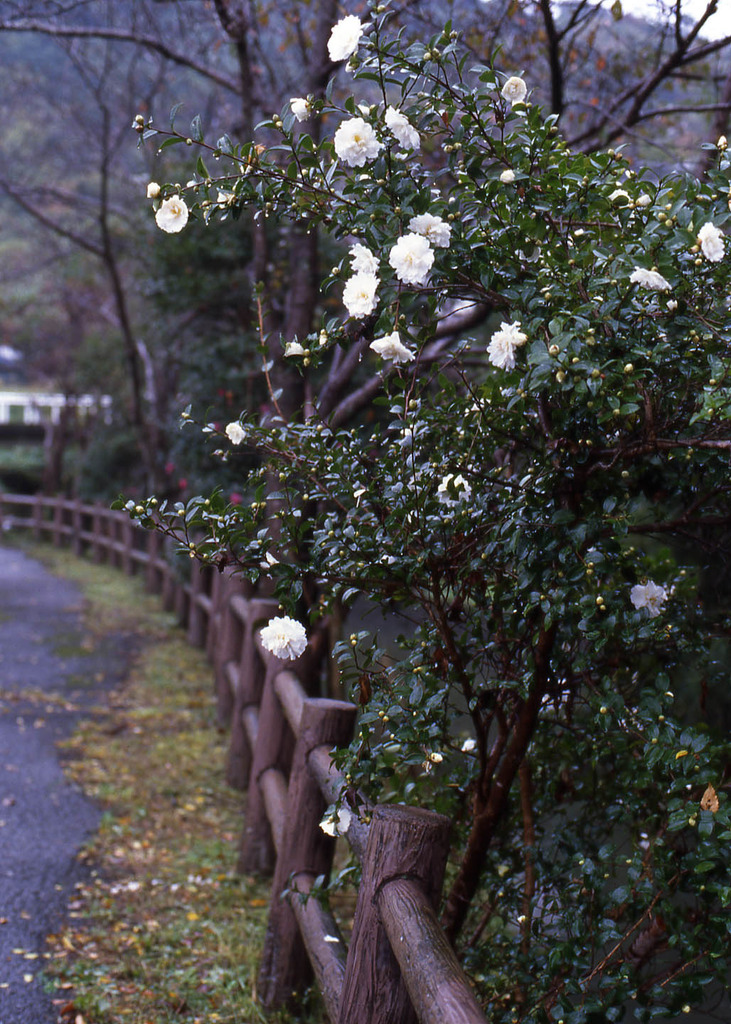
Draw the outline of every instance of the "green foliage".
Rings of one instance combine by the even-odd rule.
[[[43,450],[36,445],[22,444],[17,444],[0,445],[0,490],[4,490],[14,493],[33,493],[39,488],[43,473]]]
[[[373,30],[351,62],[358,96],[343,103],[308,96],[312,114],[371,136],[375,144],[364,154],[303,134],[288,109],[264,126],[280,140],[266,150],[228,144],[235,170],[228,180],[200,180],[197,209],[208,222],[250,206],[324,229],[331,239],[367,245],[377,264],[377,300],[348,319],[323,312],[320,330],[291,344],[284,359],[298,364],[305,382],[325,380],[320,407],[296,420],[243,415],[226,430],[203,425],[224,461],[257,455],[244,505],[231,504],[221,491],[183,503],[119,501],[142,524],[168,532],[204,561],[232,565],[253,581],[266,574],[288,614],[308,612],[311,629],[322,628],[325,614],[362,596],[382,608],[397,607],[414,623],[387,655],[367,632],[355,633],[334,649],[344,681],[362,707],[357,738],[340,760],[349,780],[375,798],[412,801],[451,813],[455,823],[455,861],[443,919],[452,938],[463,932],[463,953],[496,1022],[642,1020],[677,1016],[724,991],[728,977],[728,740],[708,722],[682,723],[674,693],[712,679],[719,666],[713,645],[730,630],[725,611],[703,602],[698,573],[729,526],[729,264],[722,237],[728,220],[729,162],[723,150],[706,182],[631,170],[619,153],[571,153],[554,122],[529,102],[509,103],[491,66],[470,64],[452,30],[405,48],[387,32],[388,13],[383,4],[372,12]],[[350,351],[373,361],[379,416],[370,426],[341,427],[322,398]],[[393,251],[401,238],[414,245],[412,218],[428,213],[437,218],[426,269],[404,270]],[[399,145],[384,121],[385,102],[399,109],[421,136],[421,152]],[[455,309],[468,310],[491,331],[490,346],[460,336]],[[414,359],[377,361],[370,343],[396,334]],[[352,272],[344,257],[323,284],[329,297]],[[373,87],[384,100],[357,106]],[[694,562],[683,555],[682,538],[693,545]]]
[[[265,400],[266,394],[260,380],[261,363],[251,311],[251,289],[246,268],[251,258],[251,235],[241,223],[229,223],[212,233],[199,223],[181,238],[166,240],[151,253],[146,295],[156,311],[157,336],[153,346],[166,401],[163,415],[166,439],[165,474],[173,494],[209,489],[218,484],[230,495],[243,490],[242,474],[232,467],[221,473],[220,461],[212,459],[204,438],[179,430],[179,407],[186,404],[196,413],[222,425],[232,417],[244,399],[251,408]]]
[[[75,484],[80,498],[85,501],[111,500],[122,486],[142,486],[143,480],[140,470],[138,443],[130,426],[115,418],[111,424],[97,423],[88,443],[78,458],[69,460],[74,465],[76,472]]]

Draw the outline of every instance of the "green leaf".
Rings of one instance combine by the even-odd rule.
[[[234,152],[234,146],[228,134],[224,134],[216,141],[216,148],[224,155],[232,155]]]
[[[191,121],[189,134],[192,139],[197,142],[202,142],[204,137],[202,126],[201,117],[198,113]]]
[[[170,113],[169,121],[171,130],[174,131],[175,120],[178,112],[184,104],[181,101],[172,107]]]

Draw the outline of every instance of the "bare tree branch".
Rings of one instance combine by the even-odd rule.
[[[332,428],[342,425],[368,405],[378,392],[386,379],[396,370],[393,364],[374,375],[335,405],[334,400],[342,394],[363,354],[370,343],[370,337],[366,337],[351,348],[338,364],[338,372],[334,375],[331,390],[323,389],[323,397],[327,398],[328,405],[324,407],[321,399],[317,412],[326,419]],[[490,315],[491,307],[485,304],[469,303],[445,315],[435,333],[433,341],[425,347],[419,358],[419,366],[426,366],[438,361],[465,331],[483,322]]]
[[[12,185],[6,180],[0,178],[0,189],[20,207],[42,225],[61,237],[65,238],[77,246],[101,259],[104,259],[104,252],[102,247],[88,238],[63,226],[45,213],[42,208],[30,201],[28,197],[16,187]]]
[[[644,104],[655,91],[680,68],[696,62],[731,45],[731,36],[700,45],[693,49],[692,45],[708,20],[716,12],[717,0],[709,0],[706,8],[684,37],[678,30],[675,34],[675,48],[661,61],[656,69],[642,81],[634,83],[617,96],[609,105],[600,120],[569,141],[569,145],[576,146],[595,138],[613,121],[615,127],[602,139],[602,144],[606,145],[617,139],[630,127],[638,123],[643,113]],[[629,102],[629,108],[622,116],[618,112]]]
[[[728,131],[731,123],[731,69],[725,80],[717,110],[711,129],[711,140],[717,139]],[[705,150],[696,168],[697,177],[702,177],[710,167],[713,157],[712,151]]]
[[[186,67],[236,95],[240,95],[241,87],[239,82],[197,61],[193,57],[173,50],[161,40],[151,35],[112,27],[96,26],[64,26],[37,20],[6,20],[0,20],[0,31],[15,32],[30,32],[48,35],[56,38],[101,39],[131,43],[158,53],[166,59],[181,66]]]

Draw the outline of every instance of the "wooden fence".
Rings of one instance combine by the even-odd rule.
[[[213,573],[193,563],[189,580],[185,582],[166,555],[160,534],[139,529],[125,513],[64,499],[0,494],[0,527],[31,529],[37,539],[47,539],[130,573],[144,572],[147,589],[161,595],[167,609],[176,611],[192,644],[205,647],[213,664],[219,721],[231,724],[227,771],[229,783],[248,791],[239,862],[242,871],[274,873],[269,918],[258,982],[259,1000],[269,1010],[288,1003],[316,978],[331,1024],[485,1024],[486,1020],[436,916],[449,847],[449,819],[430,811],[394,805],[360,806],[343,833],[363,869],[350,942],[347,946],[333,912],[316,895],[309,898],[318,877],[330,875],[336,840],[319,827],[327,806],[339,800],[346,784],[332,763],[330,751],[351,741],[358,709],[346,702],[307,696],[302,681],[307,672],[307,656],[286,664],[262,649],[258,629],[277,612],[276,602],[254,596],[246,583],[228,574]]]

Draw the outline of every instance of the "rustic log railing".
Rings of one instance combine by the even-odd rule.
[[[254,596],[249,585],[228,573],[219,574],[193,564],[188,580],[176,569],[159,534],[136,527],[125,513],[55,497],[0,494],[0,529],[31,529],[36,537],[122,569],[125,573],[143,572],[147,589],[161,595],[166,608],[177,613],[191,644],[205,648],[214,667],[218,724],[231,726],[226,776],[231,785],[248,790],[238,865],[242,871],[273,873],[272,895],[258,984],[259,1001],[269,1010],[288,1003],[316,978],[331,1024],[485,1024],[486,1019],[435,915],[449,849],[449,819],[430,811],[401,806],[361,804],[342,833],[363,869],[349,945],[332,911],[320,902],[317,881],[331,872],[336,841],[319,827],[328,805],[344,800],[345,782],[332,763],[331,750],[350,743],[358,709],[347,702],[308,696],[303,685],[309,674],[307,656],[286,664],[263,650],[258,630],[277,610],[276,601]]]

